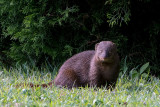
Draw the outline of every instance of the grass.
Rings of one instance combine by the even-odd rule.
[[[157,77],[152,77],[148,80],[142,78],[136,79],[138,78],[132,79],[128,78],[128,76],[124,75],[120,75],[118,79],[116,87],[113,91],[109,90],[107,90],[104,88],[100,88],[95,90],[92,88],[74,88],[70,90],[63,88],[54,87],[52,88],[44,88],[40,87],[32,89],[28,87],[25,86],[16,88],[15,86],[20,83],[29,83],[31,82],[35,84],[47,83],[53,79],[55,74],[52,74],[56,71],[55,69],[53,73],[50,72],[46,69],[39,71],[37,69],[23,68],[19,67],[18,69],[12,69],[8,70],[0,68],[0,105],[2,106],[6,106],[11,107],[9,106],[21,107],[26,106],[33,107],[31,106],[50,107],[60,107],[58,106],[67,107],[73,106],[78,107],[104,107],[102,106],[109,107],[143,107],[143,106],[148,107],[153,106],[158,107],[160,104],[160,81]]]

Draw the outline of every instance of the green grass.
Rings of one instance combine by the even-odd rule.
[[[152,77],[147,81],[147,80],[141,78],[137,79],[130,79],[126,76],[125,75],[121,76],[121,74],[118,79],[116,87],[113,91],[102,88],[94,90],[93,88],[78,88],[80,89],[75,88],[70,90],[61,88],[54,87],[52,88],[44,88],[40,87],[32,89],[26,86],[22,87],[15,88],[16,85],[20,83],[29,83],[31,82],[36,84],[40,83],[47,83],[53,79],[54,78],[54,74],[49,72],[49,71],[44,69],[44,70],[39,71],[36,69],[23,68],[20,68],[16,69],[12,69],[8,70],[4,69],[0,69],[0,105],[3,106],[20,106],[18,107],[28,106],[53,107],[60,107],[58,106],[67,107],[73,106],[78,107],[99,107],[103,106],[108,107],[123,107],[121,106],[128,107],[143,107],[143,106],[147,107],[156,106],[158,107],[160,104],[160,81],[158,78]],[[55,69],[54,72],[56,71]]]

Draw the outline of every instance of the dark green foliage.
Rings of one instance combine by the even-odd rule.
[[[123,22],[127,24],[130,20],[131,13],[130,11],[130,7],[129,9],[130,5],[130,0],[120,0],[117,2],[112,1],[114,0],[107,0],[105,4],[109,6],[108,10],[109,10],[107,13],[108,22],[110,26],[119,25],[121,26]]]
[[[10,48],[7,52],[8,57],[9,56],[16,61],[23,63],[31,59],[35,60],[36,62],[38,61],[45,56],[49,56],[53,59],[57,57],[58,53],[63,51],[64,47],[66,43],[62,43],[66,40],[63,37],[65,32],[70,29],[67,28],[74,26],[74,16],[73,14],[78,11],[78,10],[77,6],[73,5],[74,6],[67,6],[67,0],[66,2],[60,1],[42,0],[38,1],[28,0],[23,1],[21,0],[6,0],[8,1],[3,0],[1,4],[1,23],[3,30],[3,34],[6,38],[8,36],[10,37],[12,42]],[[59,30],[61,29],[65,31],[63,31]]]
[[[38,66],[45,63],[46,61],[52,64],[52,65],[61,63],[69,57],[78,52],[89,49],[94,49],[94,44],[102,40],[111,40],[115,42],[118,46],[118,50],[122,59],[126,56],[128,56],[128,61],[129,66],[133,66],[150,62],[151,69],[151,73],[158,73],[160,68],[159,60],[159,56],[160,48],[158,35],[160,30],[160,16],[158,11],[160,10],[160,1],[158,0],[150,1],[152,0],[101,0],[99,1],[91,0],[27,0],[0,0],[0,58],[0,64],[13,65],[16,63],[20,64],[34,62]]]

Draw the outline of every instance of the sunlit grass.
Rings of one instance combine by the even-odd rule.
[[[146,80],[141,78],[137,79],[131,79],[127,77],[129,76],[124,75],[119,77],[117,83],[116,87],[113,91],[104,89],[106,88],[95,89],[86,87],[87,88],[74,88],[70,90],[63,88],[54,87],[50,88],[44,88],[40,87],[32,89],[32,88],[25,86],[16,88],[15,86],[20,83],[28,83],[33,82],[31,83],[38,84],[47,83],[52,80],[55,76],[54,73],[52,73],[47,70],[38,71],[37,69],[23,68],[24,69],[20,68],[16,69],[9,69],[11,70],[1,69],[0,72],[0,105],[5,106],[20,106],[18,107],[25,106],[48,106],[52,107],[63,106],[73,106],[80,107],[78,106],[89,107],[102,106],[111,107],[116,106],[139,107],[144,106],[148,107],[152,106],[156,106],[158,107],[160,104],[160,81],[159,79],[154,77],[150,77],[150,79]]]

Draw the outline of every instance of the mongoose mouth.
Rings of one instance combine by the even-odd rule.
[[[99,56],[99,60],[103,62],[110,62],[110,58],[100,58]]]
[[[108,63],[112,63],[113,61],[110,57],[108,58],[99,58],[99,61]]]

